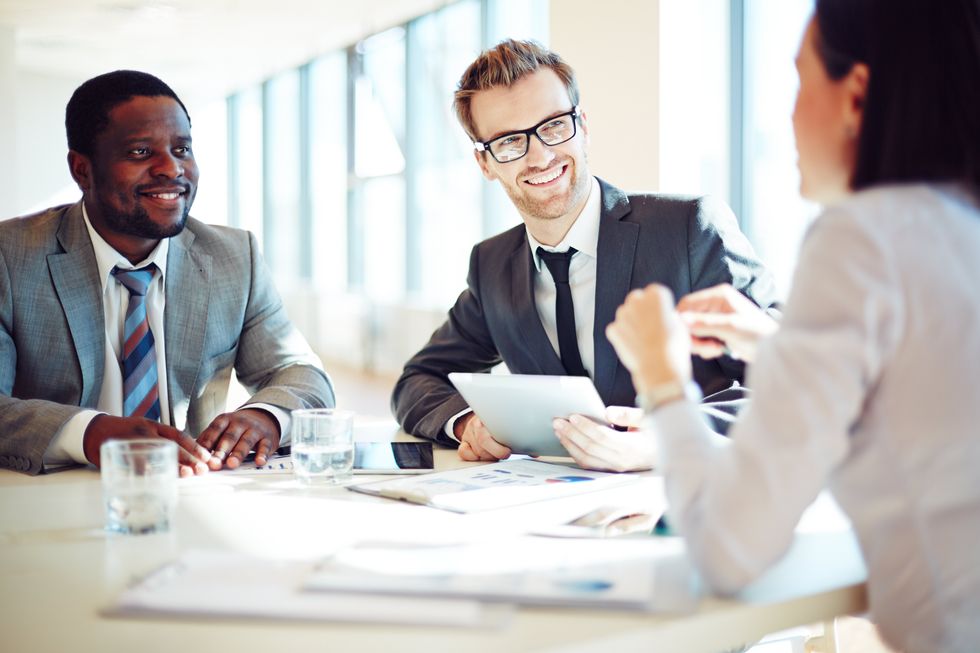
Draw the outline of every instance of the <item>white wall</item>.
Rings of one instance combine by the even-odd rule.
[[[0,159],[0,219],[14,217],[55,204],[77,200],[81,196],[69,174],[66,160],[67,148],[64,123],[65,105],[77,84],[77,80],[23,71],[17,66],[13,48],[13,32],[0,30],[0,126],[0,145],[4,154]]]
[[[7,153],[16,153],[16,121],[15,98],[16,74],[13,30],[0,25],[0,151]],[[4,216],[10,206],[6,201],[16,193],[17,186],[16,173],[17,165],[16,156],[0,156],[0,216]]]
[[[659,132],[660,91],[659,76],[659,27],[660,1],[610,0],[551,0],[550,44],[576,71],[581,93],[581,103],[586,112],[591,135],[590,166],[593,173],[625,190],[660,190]]]
[[[10,204],[0,204],[0,216],[9,217],[53,205],[77,200],[81,195],[70,176],[67,163],[67,144],[64,121],[66,103],[80,81],[75,79],[46,75],[18,70],[16,77],[15,123],[17,131],[15,148],[17,167],[14,172],[17,186],[16,191],[10,198],[0,197],[0,201]]]

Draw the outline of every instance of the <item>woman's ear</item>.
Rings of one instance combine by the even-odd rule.
[[[845,107],[843,107],[845,132],[849,138],[856,138],[860,132],[863,118],[863,109],[865,104],[870,73],[866,63],[855,63],[843,81]]]

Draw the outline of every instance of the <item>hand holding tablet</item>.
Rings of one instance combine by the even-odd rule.
[[[554,418],[565,418],[573,414],[583,415],[605,424],[605,406],[591,380],[585,377],[530,375],[503,375],[451,373],[449,379],[493,435],[494,439],[510,448],[513,452],[533,455],[570,456],[569,452],[562,446],[555,434],[553,424]]]

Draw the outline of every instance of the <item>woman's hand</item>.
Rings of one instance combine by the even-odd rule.
[[[653,284],[645,288],[632,291],[621,306],[617,309],[615,321],[607,327],[606,334],[624,365],[632,374],[634,387],[640,395],[652,387],[678,381],[683,383],[691,379],[691,348],[689,335],[674,308],[672,292],[664,286]]]
[[[681,299],[677,308],[690,333],[692,352],[704,358],[715,358],[725,354],[749,362],[754,361],[759,341],[775,332],[779,326],[778,322],[749,300],[729,284],[723,284],[692,293]]]

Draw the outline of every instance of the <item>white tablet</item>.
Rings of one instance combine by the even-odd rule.
[[[450,373],[449,379],[496,439],[516,453],[536,455],[563,456],[569,455],[556,437],[552,424],[554,418],[581,414],[606,424],[605,406],[591,380],[585,377],[532,375],[502,375],[459,373]]]

